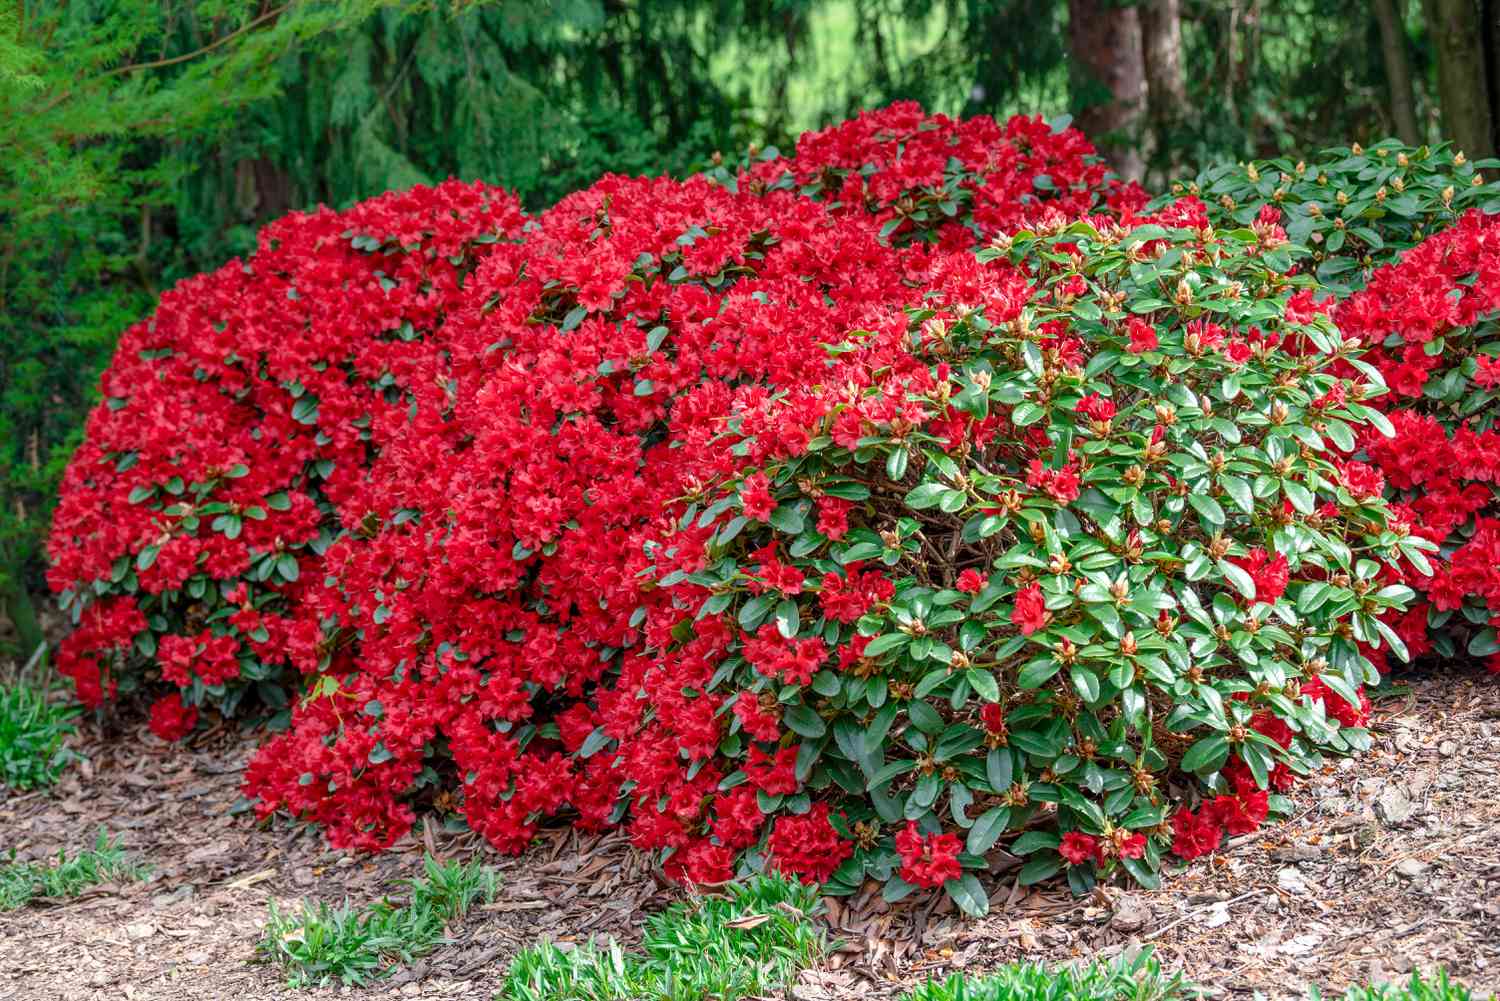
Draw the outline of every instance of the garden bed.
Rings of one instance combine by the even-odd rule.
[[[894,997],[914,984],[958,970],[979,973],[1016,958],[1063,961],[1110,955],[1137,943],[1154,945],[1164,964],[1227,996],[1301,998],[1308,982],[1330,989],[1441,965],[1476,990],[1500,985],[1500,691],[1480,673],[1453,672],[1412,682],[1410,692],[1377,707],[1374,750],[1357,765],[1339,762],[1293,794],[1294,819],[1233,841],[1209,863],[1167,875],[1159,892],[1102,887],[1078,900],[1057,882],[1019,891],[1004,874],[988,882],[993,910],[981,921],[962,920],[943,895],[926,895],[887,909],[875,896],[834,902],[830,918],[843,946],[824,969],[808,972],[792,994],[797,998]],[[76,745],[90,759],[51,790],[0,800],[0,823],[21,860],[85,849],[102,826],[153,871],[145,882],[96,888],[77,898],[0,915],[0,998],[256,999],[287,996],[275,969],[249,964],[271,901],[376,899],[418,872],[422,851],[467,859],[478,840],[420,829],[383,856],[327,851],[313,830],[282,821],[257,826],[248,814],[235,814],[239,776],[253,743],[220,729],[173,748],[142,735],[110,740],[90,727]],[[499,988],[511,954],[542,937],[575,941],[611,935],[632,941],[643,913],[657,910],[680,891],[666,890],[620,834],[593,837],[553,828],[518,859],[483,852],[502,878],[499,895],[453,930],[454,943],[370,988],[306,990],[305,996],[488,998]]]

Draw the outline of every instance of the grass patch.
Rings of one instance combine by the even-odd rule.
[[[101,831],[93,848],[70,859],[61,851],[55,863],[14,862],[14,850],[9,863],[0,868],[0,910],[15,910],[38,898],[72,898],[91,887],[105,882],[135,880],[145,875],[147,868],[129,860],[123,850]]]
[[[23,682],[0,686],[0,784],[17,791],[25,791],[54,784],[74,755],[62,746],[74,729],[72,722],[79,712],[78,708],[50,702],[46,689],[37,689]]]
[[[1165,974],[1149,948],[1132,955],[1123,955],[1107,963],[1079,964],[1052,968],[1032,963],[1011,964],[987,975],[972,977],[958,973],[941,982],[931,982],[906,995],[903,1001],[1172,1001],[1200,996],[1200,991],[1179,973]]]
[[[273,903],[257,952],[265,960],[281,966],[289,986],[297,988],[339,981],[352,987],[380,977],[445,943],[447,924],[464,916],[476,901],[492,899],[499,883],[494,869],[478,864],[440,863],[429,856],[424,859],[423,876],[407,882],[406,904],[398,905],[388,898],[356,909],[351,903],[303,905],[297,913],[282,913]]]
[[[777,877],[759,876],[728,888],[726,897],[707,897],[676,904],[645,921],[642,953],[628,953],[614,942],[602,949],[588,944],[565,952],[552,942],[524,949],[513,961],[500,999],[507,1001],[696,1001],[705,998],[728,1001],[776,992],[827,953],[827,939],[813,919],[819,907],[819,890]]]
[[[1414,973],[1409,981],[1402,984],[1391,983],[1374,986],[1351,988],[1342,996],[1341,1001],[1480,1001],[1468,988],[1449,980],[1446,971],[1439,970],[1430,981],[1418,973]],[[1310,1001],[1322,1001],[1322,994],[1315,988],[1309,993]],[[1495,1001],[1496,995],[1491,994],[1488,1001]]]

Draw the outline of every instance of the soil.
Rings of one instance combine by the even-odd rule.
[[[444,834],[429,823],[385,854],[370,857],[329,850],[316,832],[282,819],[259,824],[243,808],[237,781],[255,740],[222,727],[183,745],[167,746],[142,729],[110,736],[86,727],[74,743],[87,758],[50,791],[0,796],[0,848],[27,860],[88,848],[102,827],[152,870],[143,882],[98,887],[71,901],[40,903],[0,916],[0,1001],[262,999],[292,996],[352,998],[491,998],[516,950],[539,940],[636,939],[641,918],[677,896],[619,833],[584,838],[568,830],[548,831],[524,857],[496,857],[469,835]],[[921,981],[1022,959],[1056,962],[1105,957],[1145,945],[1218,997],[1303,998],[1307,983],[1330,989],[1442,966],[1478,992],[1500,989],[1500,684],[1480,673],[1453,670],[1412,681],[1408,693],[1377,706],[1374,751],[1356,760],[1337,761],[1293,794],[1292,818],[1231,842],[1210,861],[1167,874],[1159,891],[1103,887],[1079,900],[1058,884],[1023,889],[1004,871],[991,880],[991,916],[979,921],[962,921],[942,895],[886,907],[875,893],[828,902],[839,951],[788,991],[802,1001],[893,998]],[[500,894],[449,931],[452,943],[371,987],[287,991],[273,967],[252,962],[270,901],[292,908],[304,900],[365,901],[400,892],[400,881],[418,875],[424,850],[448,859],[481,856],[501,872]]]

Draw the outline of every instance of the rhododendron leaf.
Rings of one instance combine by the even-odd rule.
[[[909,458],[909,451],[904,447],[897,447],[887,457],[885,467],[887,477],[893,482],[899,482],[905,475]]]
[[[1185,771],[1201,773],[1215,772],[1222,766],[1228,755],[1229,747],[1227,739],[1222,734],[1213,734],[1200,739],[1192,745],[1182,759],[1181,766]]]
[[[937,506],[945,494],[953,492],[950,488],[942,484],[929,482],[920,484],[907,493],[905,500],[907,507],[917,510],[921,510]]]
[[[1057,673],[1061,665],[1050,656],[1042,656],[1027,663],[1020,671],[1016,683],[1023,689],[1034,689],[1039,687]]]
[[[990,671],[975,669],[970,669],[965,673],[964,677],[980,697],[987,702],[996,703],[1000,701],[1000,690],[994,675]]]
[[[866,789],[872,791],[887,785],[895,778],[913,770],[916,766],[916,761],[904,760],[888,763],[876,770],[867,783]]]
[[[1306,514],[1311,514],[1315,508],[1316,502],[1312,492],[1298,482],[1284,478],[1281,482],[1281,487],[1286,497],[1299,512]]]
[[[952,677],[951,668],[943,667],[928,672],[918,683],[913,690],[913,696],[920,699],[935,691]]]
[[[907,704],[906,709],[908,717],[916,728],[924,733],[931,734],[939,732],[944,728],[944,721],[939,713],[927,702],[923,700],[913,700]]]
[[[911,637],[904,633],[888,633],[876,637],[869,642],[864,651],[866,657],[875,657],[893,650],[906,647],[911,641]]]
[[[1156,871],[1142,859],[1122,858],[1121,863],[1134,880],[1147,890],[1158,890],[1161,884],[1160,878]]]
[[[1018,883],[1023,886],[1028,886],[1043,881],[1052,877],[1062,870],[1063,864],[1059,858],[1053,857],[1045,857],[1031,860],[1022,867],[1017,877]]]
[[[770,516],[770,525],[789,535],[799,535],[804,530],[806,514],[811,506],[806,500],[794,503],[781,505],[774,510]]]
[[[1472,635],[1466,649],[1470,655],[1478,657],[1488,657],[1500,652],[1500,638],[1494,628],[1488,627]]]
[[[964,873],[959,878],[947,880],[944,884],[944,890],[964,913],[977,918],[986,916],[989,909],[989,897],[973,873]]]
[[[1245,598],[1253,600],[1256,598],[1256,586],[1250,575],[1237,565],[1226,560],[1221,559],[1216,561],[1216,565],[1220,572]]]
[[[999,806],[988,810],[975,820],[969,830],[965,846],[968,853],[974,855],[985,855],[1005,832],[1009,824],[1011,811],[1009,807]]]
[[[1214,500],[1206,495],[1197,493],[1191,493],[1186,497],[1189,503],[1205,521],[1214,526],[1219,526],[1225,523],[1226,517],[1222,507]]]
[[[1003,748],[994,748],[987,755],[985,765],[985,774],[993,792],[1000,794],[1009,789],[1012,784],[1014,771],[1014,763],[1010,750]]]
[[[737,618],[741,628],[748,632],[754,632],[764,620],[777,600],[772,595],[758,595],[751,598],[741,607]]]
[[[804,705],[798,705],[787,708],[782,717],[789,729],[802,736],[811,739],[815,739],[823,736],[827,729],[825,721],[811,707]]]
[[[1247,514],[1254,514],[1254,500],[1250,485],[1247,481],[1240,477],[1229,475],[1222,475],[1217,479],[1220,485],[1242,511]]]
[[[799,608],[796,601],[791,598],[784,598],[776,606],[774,615],[778,632],[784,637],[790,638],[795,637],[800,627]]]
[[[1070,675],[1075,689],[1086,704],[1093,704],[1098,700],[1100,691],[1098,678],[1092,671],[1081,665],[1074,665],[1070,670]]]

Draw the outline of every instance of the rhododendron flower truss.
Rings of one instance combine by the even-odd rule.
[[[768,814],[833,802],[856,847],[828,882],[833,893],[884,878],[890,898],[939,880],[964,908],[983,910],[984,896],[965,880],[999,843],[1031,857],[1020,877],[1030,883],[1064,870],[1077,890],[1119,868],[1148,883],[1166,851],[1211,851],[1221,832],[1260,824],[1292,779],[1317,764],[1319,753],[1363,746],[1360,687],[1380,677],[1362,650],[1400,644],[1380,615],[1398,612],[1412,592],[1381,575],[1433,546],[1403,529],[1377,494],[1350,490],[1311,424],[1334,421],[1361,430],[1379,416],[1366,404],[1382,387],[1332,370],[1354,350],[1322,315],[1288,322],[1285,305],[1300,283],[1266,266],[1258,236],[1144,226],[1129,232],[1079,222],[1049,236],[1020,233],[1007,250],[982,253],[980,271],[935,271],[920,301],[829,346],[832,367],[816,381],[775,395],[743,390],[697,434],[682,430],[681,449],[706,485],[662,516],[644,548],[657,585],[643,607],[647,661],[621,678],[621,696],[641,693],[619,749],[626,760],[672,738],[673,723],[641,711],[659,691],[696,703],[734,697],[717,743],[695,765],[730,788],[748,780]],[[1168,776],[1185,772],[1200,779],[1205,806],[1188,835],[1165,794]],[[832,540],[817,528],[817,504],[829,494],[850,502],[846,530]],[[818,588],[774,590],[761,583],[769,554]],[[767,768],[787,754],[796,785],[767,787]],[[777,668],[810,640],[828,656]],[[1159,345],[1143,352],[1132,317],[1151,323]],[[872,593],[857,617],[841,613],[850,590]],[[1063,492],[1037,470],[1069,470],[1076,485]],[[1262,345],[1245,361],[1229,351],[1252,336]],[[961,852],[933,840],[940,829],[962,837]],[[872,571],[887,581],[880,593],[867,586]],[[762,725],[772,705],[783,730]]]

